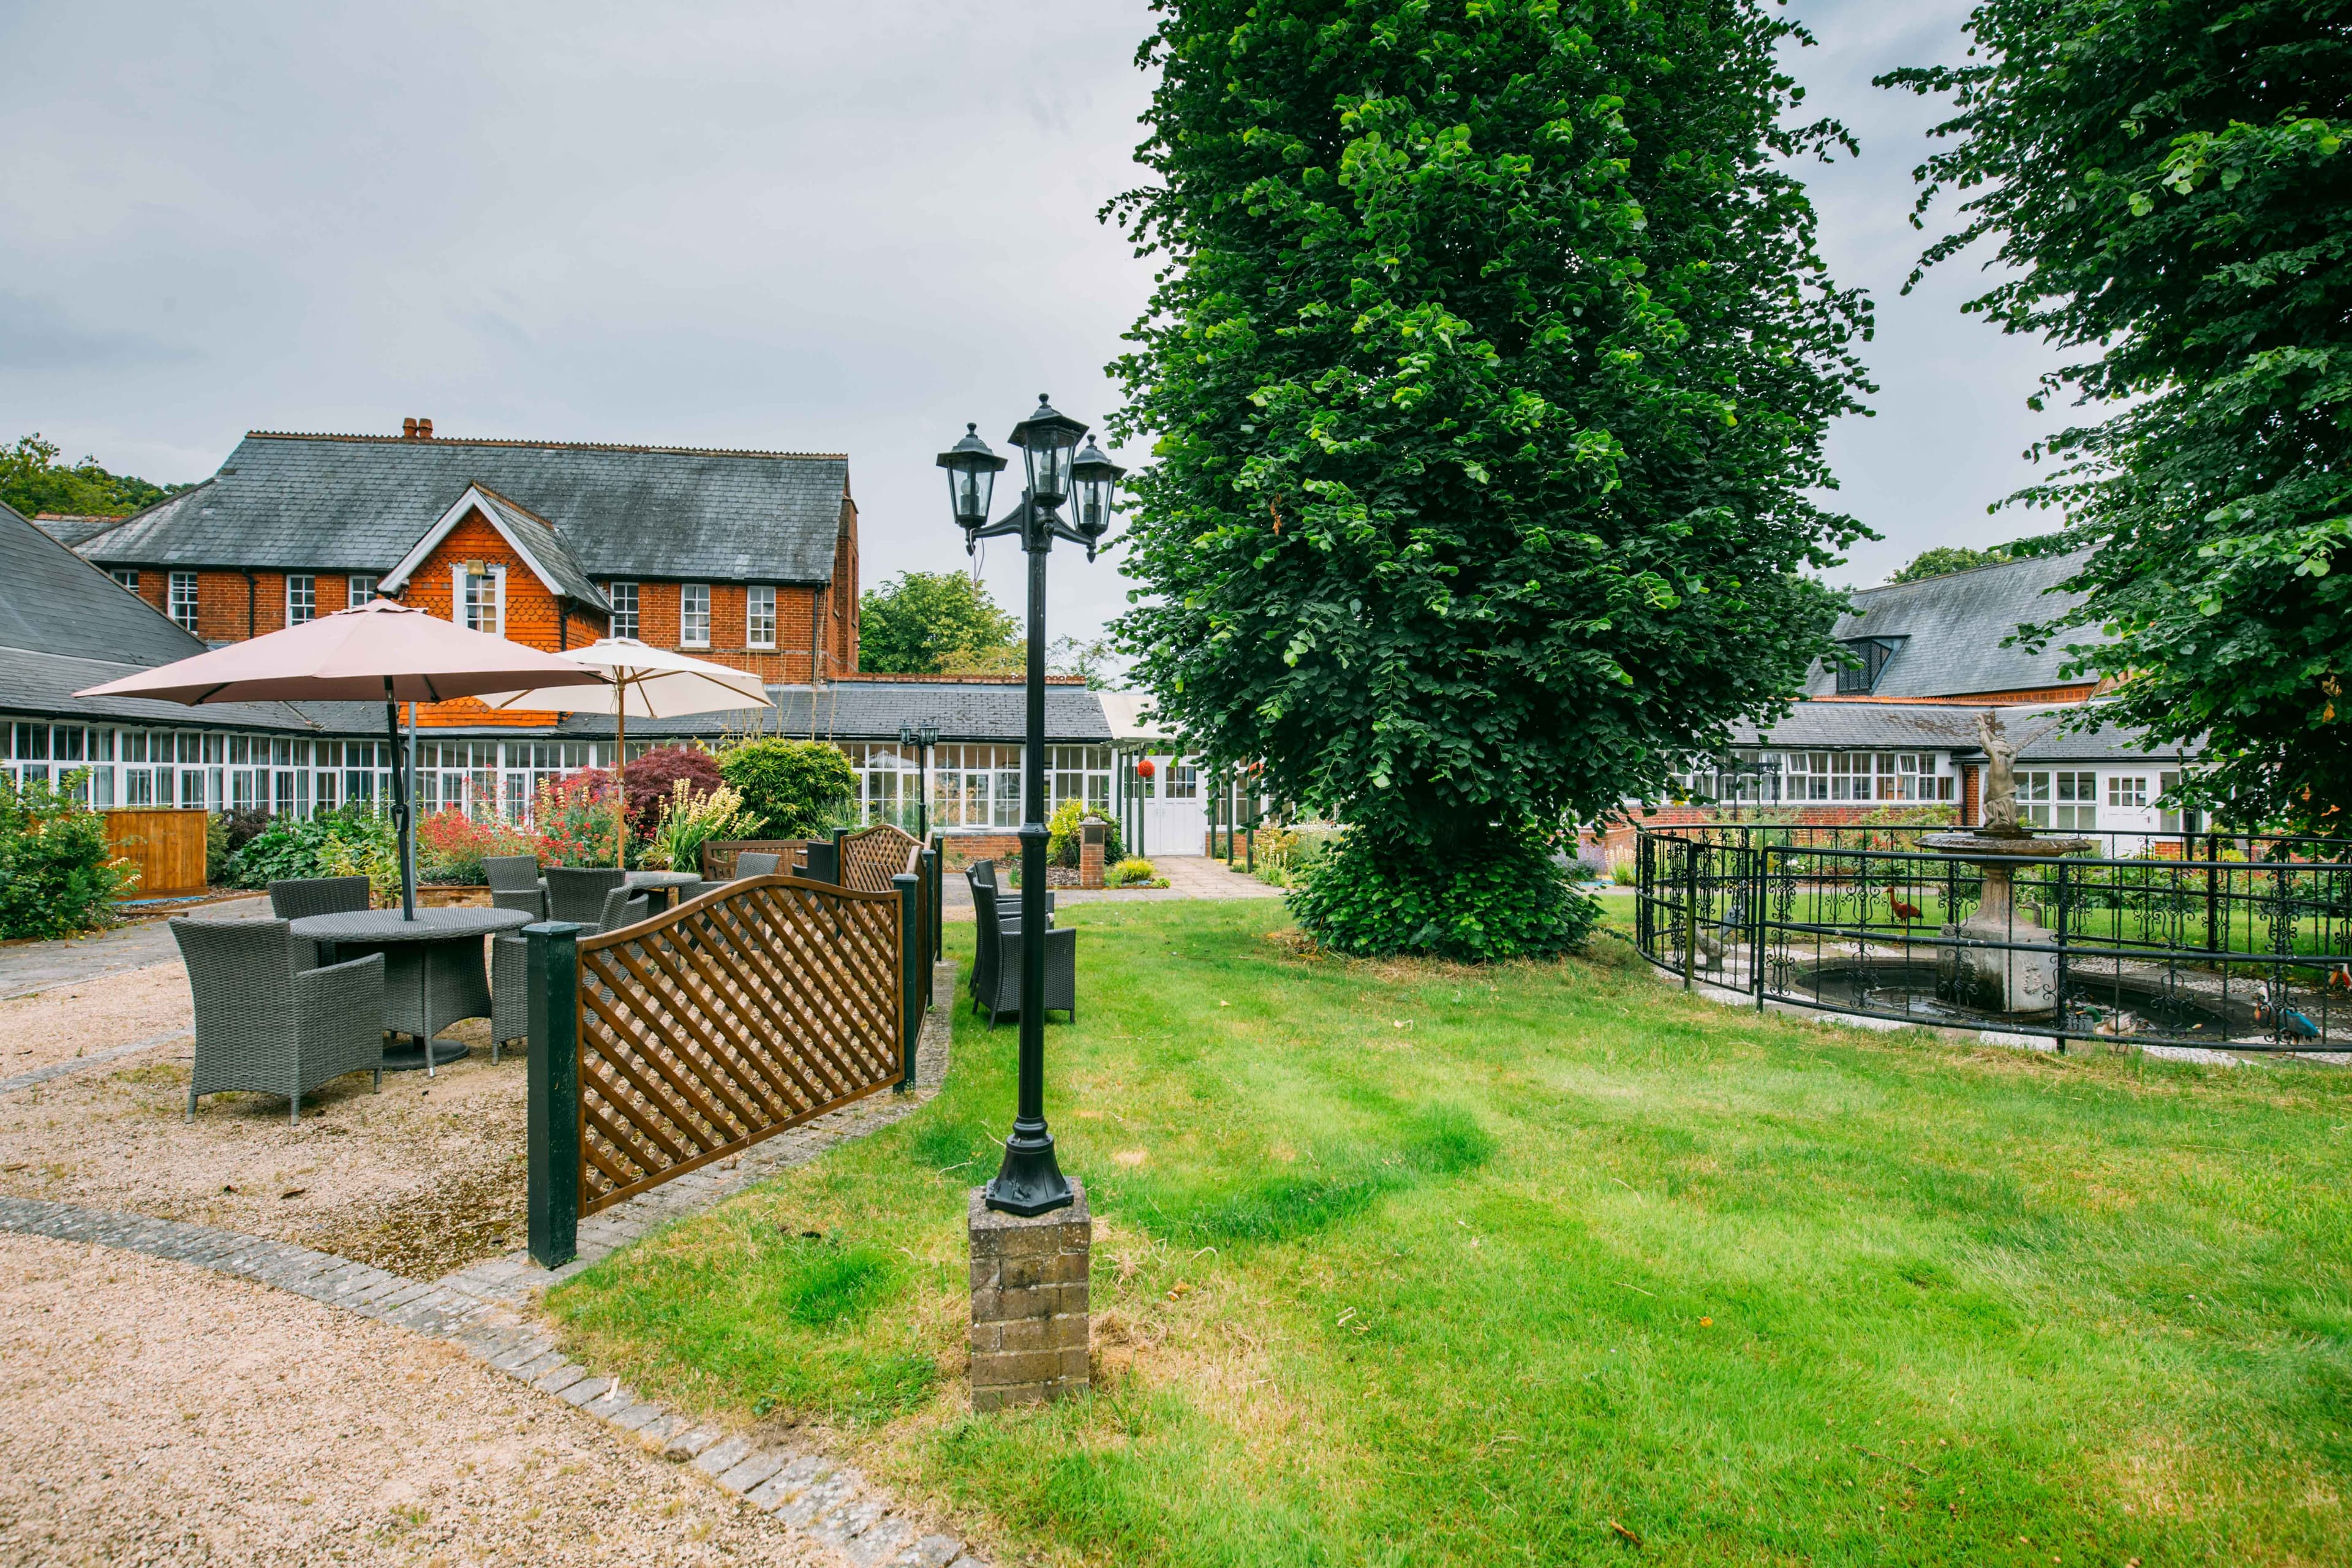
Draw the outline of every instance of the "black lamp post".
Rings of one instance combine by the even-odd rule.
[[[919,837],[928,841],[928,755],[937,743],[939,732],[936,725],[928,722],[919,726],[901,723],[900,731],[900,745],[918,749],[919,773]]]
[[[1087,426],[1053,409],[1042,394],[1036,408],[1014,427],[1009,439],[1024,453],[1026,486],[1019,506],[1001,521],[988,521],[994,476],[1006,466],[968,425],[966,437],[936,460],[949,474],[952,516],[966,536],[968,554],[981,538],[1016,535],[1028,557],[1027,654],[1021,914],[1023,973],[1016,1117],[1000,1169],[983,1198],[989,1207],[1027,1216],[1071,1205],[1074,1195],[1057,1163],[1043,1109],[1045,956],[1047,828],[1045,818],[1045,693],[1046,558],[1055,536],[1086,547],[1090,562],[1108,525],[1116,483],[1124,471],[1090,442],[1080,451]],[[1068,521],[1058,513],[1065,500],[1072,502]]]

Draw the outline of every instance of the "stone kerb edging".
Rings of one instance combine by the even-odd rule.
[[[42,1200],[0,1196],[0,1230],[107,1247],[187,1264],[259,1283],[450,1342],[490,1366],[625,1432],[668,1459],[682,1462],[803,1537],[824,1544],[855,1568],[989,1568],[956,1536],[930,1530],[856,1470],[812,1451],[769,1444],[695,1422],[564,1356],[551,1331],[520,1310],[536,1292],[658,1225],[704,1207],[840,1142],[898,1121],[937,1092],[947,1068],[950,1004],[934,1007],[924,1021],[916,1093],[864,1101],[749,1150],[728,1168],[706,1167],[585,1221],[580,1227],[581,1258],[553,1273],[537,1268],[520,1252],[427,1283],[296,1245],[202,1226]],[[937,994],[953,996],[952,967],[949,972]]]

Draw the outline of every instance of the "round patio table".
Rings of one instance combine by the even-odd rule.
[[[661,901],[656,912],[675,906],[678,889],[698,885],[703,880],[697,873],[668,870],[641,870],[626,873],[626,885],[634,889],[646,889],[661,894]]]
[[[441,1029],[464,1018],[490,1016],[491,1000],[483,963],[483,938],[530,924],[532,917],[521,910],[466,908],[418,909],[414,921],[404,921],[399,910],[371,910],[306,917],[289,922],[292,934],[316,943],[320,966],[335,963],[345,949],[383,952],[386,961],[384,1028],[417,1041],[413,1047],[386,1049],[383,1063],[385,1070],[434,1070],[437,1065],[463,1058],[471,1048],[462,1042],[435,1039]]]

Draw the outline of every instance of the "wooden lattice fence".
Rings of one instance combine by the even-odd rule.
[[[736,880],[656,919],[578,942],[579,1214],[589,1214],[901,1080],[908,1042],[905,922],[898,896],[773,876]]]

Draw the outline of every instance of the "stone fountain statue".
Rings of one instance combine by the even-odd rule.
[[[2057,720],[2021,742],[2006,734],[1997,713],[1987,710],[1977,717],[1978,735],[1988,758],[1980,827],[1975,830],[1929,836],[1920,841],[1923,847],[1968,858],[1980,870],[1982,889],[1978,908],[1965,921],[1943,927],[1942,935],[1952,942],[1938,957],[1939,989],[1948,1000],[1982,1010],[2022,1018],[2049,1015],[2059,1005],[2054,934],[2014,904],[2012,879],[2021,861],[2055,859],[2095,847],[2089,839],[2040,837],[2020,817],[2015,763],[2021,748],[2057,728]]]

